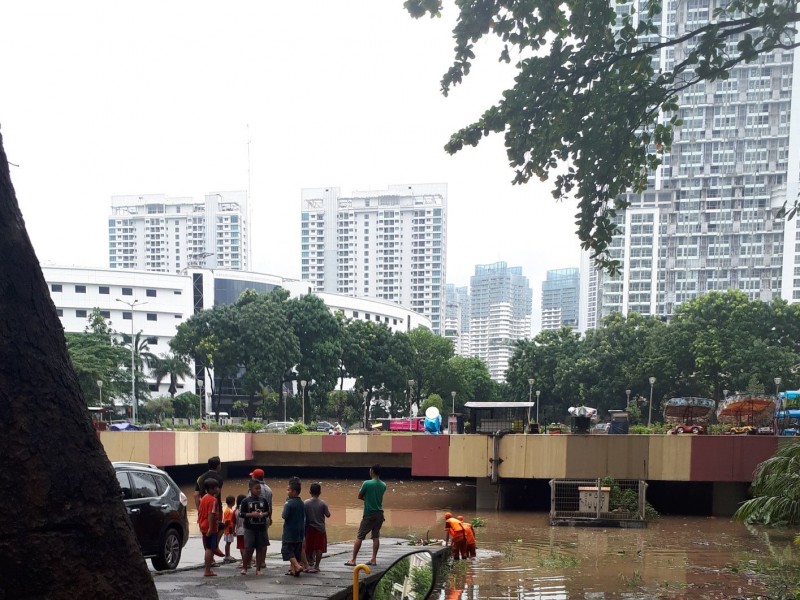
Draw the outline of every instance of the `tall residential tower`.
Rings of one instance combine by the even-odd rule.
[[[389,190],[358,192],[344,197],[336,187],[303,189],[301,199],[301,279],[308,281],[316,291],[376,298],[394,302],[429,317],[434,333],[443,334],[447,227],[447,184],[430,184],[408,185],[389,185]]]
[[[112,213],[108,220],[109,236],[109,267],[113,269],[131,269],[178,273],[186,269],[199,267],[234,270],[247,270],[250,263],[248,233],[248,212],[247,193],[243,191],[208,193],[203,201],[196,201],[192,198],[173,198],[158,194],[112,196]]]
[[[530,337],[531,333],[532,293],[527,277],[523,276],[521,267],[508,267],[506,262],[498,262],[493,264],[477,265],[470,281],[470,355],[481,358],[487,365],[492,379],[504,382],[509,360],[513,353],[515,341]]]
[[[739,289],[751,298],[769,301],[780,296],[790,301],[800,301],[800,253],[797,249],[797,219],[787,221],[778,215],[785,201],[797,199],[800,156],[800,94],[793,94],[793,80],[800,75],[799,49],[779,49],[732,68],[729,79],[696,84],[678,93],[682,126],[676,129],[673,147],[643,193],[626,196],[632,205],[617,216],[619,230],[610,248],[611,256],[621,262],[620,275],[612,276],[593,269],[586,261],[582,270],[582,327],[597,327],[602,318],[614,312],[632,312],[669,318],[679,304],[713,290]],[[657,38],[669,40],[713,21],[714,11],[725,3],[714,0],[672,0],[664,3]],[[696,41],[662,49],[654,64],[669,69],[686,58]],[[732,55],[738,54],[736,46],[744,35],[734,35],[727,40]],[[628,4],[616,4],[617,13]]]
[[[547,271],[546,279],[542,284],[541,316],[542,320],[541,329],[559,329],[563,327],[569,327],[574,330],[578,330],[578,323],[580,287],[580,273],[578,268],[566,268]]]

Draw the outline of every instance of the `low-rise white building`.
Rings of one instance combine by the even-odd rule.
[[[286,289],[292,297],[312,293],[309,283],[267,274],[238,271],[196,269],[180,274],[112,269],[43,266],[42,270],[63,327],[68,332],[83,332],[87,326],[87,318],[96,307],[115,331],[126,334],[142,332],[153,354],[160,355],[169,351],[169,344],[179,325],[187,320],[197,311],[235,302],[243,291],[250,288],[263,294],[280,287]],[[432,328],[430,319],[392,302],[330,293],[316,293],[334,313],[340,311],[348,318],[366,320],[383,324],[395,331],[409,331],[418,327]],[[169,381],[162,381],[160,387],[151,379],[149,385],[153,396],[168,394]],[[197,393],[193,383],[179,382],[179,391],[187,385]]]

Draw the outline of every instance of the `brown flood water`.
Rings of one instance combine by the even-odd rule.
[[[458,563],[449,575],[440,600],[513,599],[517,600],[598,599],[710,599],[755,598],[765,593],[765,587],[753,572],[754,563],[768,562],[774,553],[789,552],[792,564],[800,562],[800,549],[790,550],[792,532],[759,529],[722,519],[695,517],[665,517],[642,529],[550,527],[546,513],[480,511],[486,525],[476,529],[478,558]],[[474,518],[474,485],[449,481],[412,481],[388,480],[384,505],[386,520],[381,534],[387,537],[443,538],[443,513],[449,510],[470,519]],[[361,517],[361,502],[356,498],[361,480],[322,480],[322,498],[329,504],[332,516],[326,525],[330,542],[353,540]],[[287,479],[267,480],[275,495],[276,522],[270,530],[270,538],[279,540],[281,529],[280,511],[287,487]],[[226,480],[223,495],[246,493],[246,479]],[[197,534],[192,500],[189,521]],[[310,480],[304,480],[302,497],[307,499]],[[181,487],[191,499],[194,486]]]

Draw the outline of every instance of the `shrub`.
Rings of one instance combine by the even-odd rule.
[[[302,423],[295,423],[295,424],[287,428],[286,431],[287,434],[304,434],[307,430],[306,426]]]

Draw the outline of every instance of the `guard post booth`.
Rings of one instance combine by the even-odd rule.
[[[501,431],[505,433],[524,433],[528,431],[531,420],[531,408],[535,406],[535,402],[493,402],[471,401],[465,404],[469,417],[469,433],[492,434]]]

